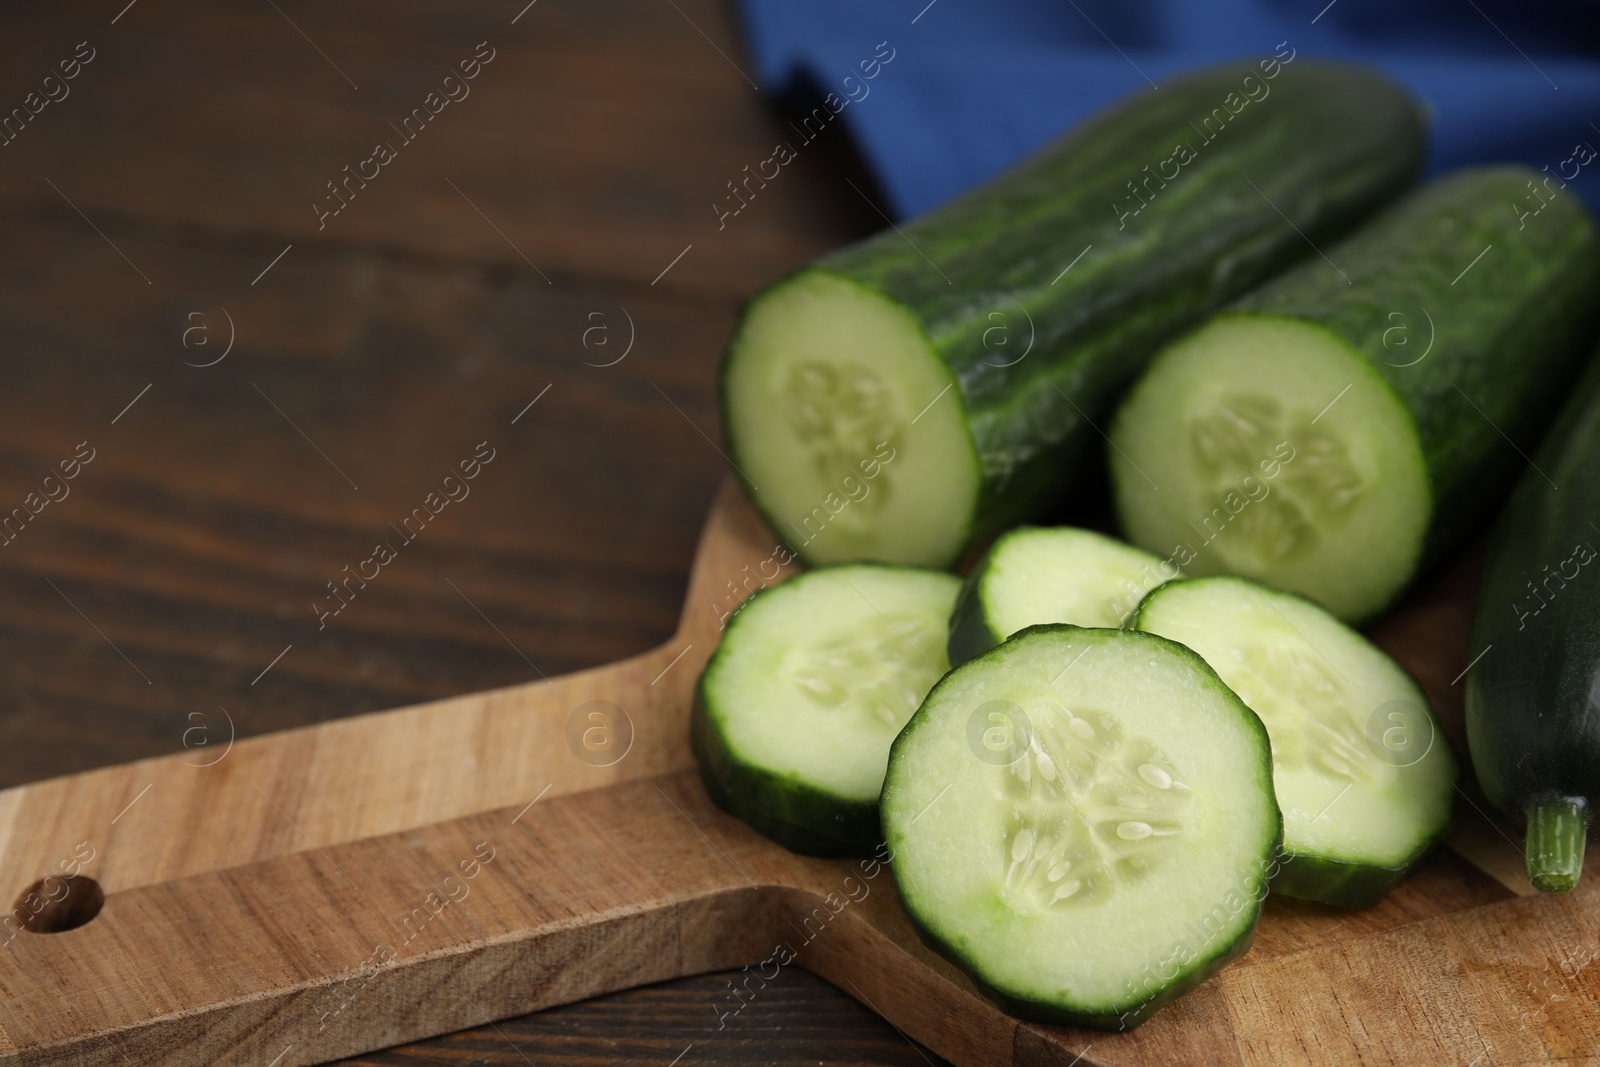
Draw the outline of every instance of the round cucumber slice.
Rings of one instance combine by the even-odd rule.
[[[961,391],[911,311],[877,292],[839,274],[812,267],[767,290],[748,307],[732,341],[722,380],[731,457],[768,522],[809,562],[823,564],[854,560],[878,560],[933,567],[952,566],[970,535],[981,487],[978,456],[966,423]]]
[[[1087,627],[1120,627],[1150,590],[1180,573],[1176,566],[1149,553],[1092,531],[1068,527],[1019,527],[998,538],[965,582],[952,619],[948,650],[951,664],[958,665],[1002,643],[1007,637],[1029,626],[1048,623],[1067,623]]]
[[[788,847],[815,855],[868,855],[881,843],[877,806],[890,744],[948,665],[944,652],[945,626],[961,583],[953,576],[930,571],[872,565],[851,565],[818,569],[754,595],[732,619],[699,681],[691,737],[709,793],[722,807]]]
[[[1413,574],[1422,551],[1433,504],[1420,439],[1410,412],[1362,355],[1330,331],[1303,319],[1229,312],[1167,347],[1125,400],[1114,422],[1109,460],[1118,510],[1130,539],[1195,574],[1237,573],[1308,596],[1345,620],[1364,620],[1387,605]]]
[[[1260,587],[1242,578],[1215,577],[1175,581],[1153,592],[1140,606],[1132,625],[1180,642],[1201,655],[1265,724],[1272,743],[1274,785],[1284,820],[1284,862],[1272,888],[1289,895],[1352,907],[1372,905],[1412,869],[1450,828],[1458,763],[1421,690],[1390,657],[1323,610],[1301,598]]]
[[[880,810],[902,902],[924,935],[1013,1013],[1041,1021],[1111,1028],[1129,1028],[1245,951],[1263,900],[1282,825],[1273,795],[1267,735],[1259,720],[1195,653],[1171,641],[1140,632],[1049,625],[1032,627],[949,673],[933,690],[893,746]]]

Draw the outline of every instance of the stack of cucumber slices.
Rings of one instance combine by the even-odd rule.
[[[998,540],[967,581],[916,568],[853,564],[819,568],[753,597],[733,619],[700,680],[692,735],[708,790],[721,806],[791,849],[824,856],[866,855],[887,845],[904,905],[923,933],[1015,1014],[1032,1019],[1116,1028],[1132,1026],[1245,951],[1268,890],[1347,907],[1370,906],[1419,862],[1449,828],[1458,765],[1420,689],[1390,658],[1315,604],[1238,577],[1166,578],[1157,560],[1089,530],[1027,528]],[[1151,588],[1130,612],[1118,606],[1141,582]],[[962,633],[989,635],[982,650]]]
[[[1417,683],[1351,626],[1374,618],[1484,522],[1525,462],[1520,453],[1581,369],[1596,319],[1600,242],[1586,208],[1547,176],[1515,165],[1464,170],[1409,193],[1423,156],[1419,111],[1403,91],[1369,71],[1297,61],[1207,70],[1112,108],[1018,167],[934,213],[798,270],[750,301],[728,350],[720,381],[730,454],[757,507],[815,570],[753,597],[733,619],[699,682],[692,737],[707,788],[721,806],[795,851],[842,857],[888,849],[903,904],[923,936],[1017,1016],[1117,1029],[1132,1026],[1245,951],[1268,892],[1351,908],[1376,904],[1448,832],[1460,773],[1457,759]],[[1491,801],[1530,820],[1529,874],[1540,889],[1570,888],[1580,872],[1589,811],[1600,799],[1600,734],[1589,725],[1600,680],[1600,596],[1575,590],[1600,538],[1599,367],[1542,455],[1562,484],[1526,475],[1490,560],[1494,604],[1480,608],[1479,642],[1507,649],[1468,687],[1473,753]],[[1086,529],[1019,526],[1074,493],[1101,440],[1124,542]],[[939,570],[970,560],[965,582]]]

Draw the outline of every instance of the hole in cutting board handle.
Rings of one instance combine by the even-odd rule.
[[[27,888],[16,901],[11,916],[26,931],[37,934],[49,934],[69,931],[89,923],[100,913],[105,901],[104,890],[94,879],[83,875],[72,876],[52,875],[37,881]]]

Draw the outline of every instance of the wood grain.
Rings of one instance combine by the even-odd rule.
[[[761,1064],[765,1067],[815,1067],[819,1064],[875,1063],[893,1067],[938,1067],[946,1062],[895,1033],[880,1017],[805,970],[789,967],[765,987],[751,1008],[720,1028],[711,1010],[728,996],[728,984],[737,972],[684,979],[576,1004],[340,1062],[348,1067],[417,1067],[424,1064],[536,1063],[569,1062],[591,1066],[617,1063],[653,1064],[663,1067],[680,1055],[680,1065],[708,1063]]]
[[[478,37],[479,14],[507,30],[516,11],[442,13],[429,4],[359,4],[325,15],[344,42],[322,35],[321,14],[279,4],[304,31],[357,78],[356,93],[269,4],[135,5],[119,22],[75,10],[18,12],[0,43],[0,89],[16,97],[83,38],[100,49],[63,100],[0,152],[0,329],[0,499],[13,506],[82,439],[100,450],[67,499],[0,551],[1,639],[0,785],[175,751],[193,713],[227,708],[244,736],[559,674],[639,654],[673,632],[695,539],[723,468],[712,373],[743,295],[800,261],[882,224],[845,184],[839,131],[816,141],[735,225],[717,230],[710,195],[786,128],[694,28],[736,47],[725,9],[708,0],[668,5],[540,0],[466,99],[330,229],[317,232],[308,199],[328,165],[365,143]],[[500,450],[496,465],[334,623],[319,631],[309,604],[485,438]],[[220,351],[224,308],[238,325],[234,351],[216,367],[190,367]],[[211,349],[185,349],[185,330],[208,322]],[[583,346],[596,323],[605,322],[610,348]],[[687,243],[696,248],[657,284],[649,284]],[[551,391],[514,426],[511,420],[548,386]],[[549,286],[496,228],[554,280]],[[567,248],[571,267],[540,252]]]
[[[719,1],[543,0],[512,27],[523,3],[451,9],[421,3],[358,3],[327,11],[287,0],[174,6],[142,0],[128,11],[71,5],[12,12],[0,41],[0,90],[13,105],[82,39],[99,50],[71,90],[0,153],[0,498],[16,505],[44,470],[89,437],[98,459],[0,560],[0,787],[175,752],[203,740],[250,736],[572,672],[640,654],[673,634],[695,540],[723,469],[712,372],[741,297],[794,264],[883,224],[843,179],[873,190],[834,128],[815,141],[735,224],[719,232],[708,203],[726,180],[785,136],[786,124],[715,51],[738,54],[731,16]],[[317,232],[307,195],[482,39],[502,49],[472,92],[326,232]],[[318,632],[308,602],[484,436],[502,449],[494,467],[328,629]],[[859,1025],[848,1055],[867,1063],[898,1062],[908,1045],[829,986],[809,986],[812,1011],[825,997]],[[579,1062],[556,1035],[566,1010],[505,1030],[539,1063]],[[674,1057],[653,1022],[610,1011],[590,1037]],[[180,340],[202,311],[217,345],[220,307],[239,324],[234,352],[211,369]],[[748,1063],[739,1045],[720,1033],[695,1049],[696,1062]],[[252,386],[254,382],[362,487],[354,491]],[[526,1062],[487,1026],[474,1039],[495,1062]],[[609,350],[582,346],[597,311],[611,323]],[[606,368],[621,343],[624,309],[638,326],[632,354]],[[778,998],[760,1011],[761,1025],[794,1025]],[[655,275],[690,241],[695,249],[653,287]],[[315,49],[319,46],[362,86],[353,91]],[[509,420],[547,385],[552,390],[513,428]],[[250,282],[291,242],[295,247],[255,285]]]
[[[72,492],[0,553],[0,785],[137,759],[135,764],[0,793],[0,878],[9,900],[88,841],[110,903],[87,927],[8,942],[0,1030],[18,1062],[271,1062],[254,1051],[276,1033],[316,1027],[360,961],[340,925],[396,941],[395,922],[458,857],[459,833],[512,818],[549,784],[508,840],[526,846],[522,822],[552,810],[613,845],[612,809],[572,807],[666,771],[661,790],[695,813],[672,703],[643,677],[688,644],[666,643],[684,596],[683,567],[722,469],[710,373],[741,296],[802,260],[881,224],[842,176],[871,191],[830,132],[724,232],[708,207],[725,180],[788,134],[720,51],[741,61],[726,9],[704,0],[661,5],[545,0],[524,13],[415,4],[136,6],[122,13],[36,7],[14,12],[0,41],[0,90],[16,100],[78,40],[91,39],[99,56],[0,159],[0,326],[0,494],[14,502],[81,439],[101,449]],[[803,950],[801,961],[964,1062],[1082,1062],[1403,1062],[1407,1034],[1428,1035],[1415,1055],[1535,1059],[1592,1048],[1594,931],[1576,902],[1518,901],[1521,858],[1466,804],[1451,854],[1441,854],[1379,908],[1355,917],[1273,900],[1251,956],[1132,1036],[1073,1035],[999,1018],[912,939],[885,885]],[[680,965],[742,968],[500,1025],[388,1054],[370,1062],[660,1062],[747,1062],[778,1057],[748,1035],[792,1030],[784,974],[720,1030],[716,1005],[692,992],[741,980],[773,946],[738,938],[803,916],[820,871],[759,874],[778,902],[736,912],[686,952],[660,936],[639,941]],[[484,879],[559,877],[525,847],[499,857],[411,941],[386,1013],[355,1025],[376,1044],[479,1021],[462,1003],[481,985],[489,1004],[515,1011],[665,973],[658,958],[627,966],[603,915],[575,957],[569,928]],[[308,197],[451,64],[486,38],[500,50],[473,90],[325,231],[316,230]],[[324,631],[310,617],[309,600],[483,438],[502,449],[483,479]],[[1402,658],[1457,732],[1471,561],[1408,604],[1375,635]],[[648,715],[638,747],[613,768],[584,764],[566,744],[565,719],[592,691]],[[908,1038],[811,982],[806,1021],[851,1019],[855,1044],[811,1046],[810,1059],[922,1063]],[[695,931],[697,895],[727,880],[685,854],[684,881],[650,882],[678,931]],[[638,324],[635,353],[612,367],[581,342],[597,311],[614,323],[621,308]],[[198,310],[214,332],[223,307],[238,321],[237,348],[214,368],[182,341]],[[473,969],[496,921],[532,938],[504,978]],[[149,927],[169,931],[162,962],[109,968]],[[706,832],[754,873],[741,827],[704,811]],[[532,961],[587,963],[601,963],[589,984],[526,975]],[[211,1039],[170,1007],[186,996],[225,1023]],[[424,701],[398,717],[366,716],[324,737],[311,723]],[[858,956],[904,962],[908,983],[850,969]],[[347,1021],[369,1013],[371,983],[332,1024],[354,1048]],[[1317,1031],[1289,1038],[1261,1030],[1278,1010]],[[560,676],[634,656],[627,673]],[[288,989],[282,1016],[251,1015]],[[1386,957],[1398,952],[1432,961],[1418,972]],[[706,654],[694,648],[658,686]]]
[[[718,516],[701,543],[681,625],[673,639],[656,650],[608,667],[508,688],[238,741],[228,750],[217,744],[0,792],[0,899],[13,899],[30,882],[53,872],[79,841],[89,841],[97,857],[90,872],[111,893],[442,822],[465,815],[690,767],[687,716],[691,687],[718,637],[722,615],[738,605],[724,583],[772,554],[770,534],[727,484],[719,495]]]

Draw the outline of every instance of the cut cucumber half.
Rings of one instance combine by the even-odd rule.
[[[1112,431],[1111,461],[1120,514],[1131,537],[1146,548],[1172,553],[1191,574],[1238,573],[1312,596],[1342,618],[1362,618],[1385,605],[1417,566],[1431,514],[1431,493],[1421,446],[1411,414],[1369,363],[1333,334],[1312,322],[1250,314],[1226,314],[1169,347],[1126,400]]]
[[[809,268],[761,295],[746,310],[734,342],[742,358],[727,361],[723,383],[727,433],[743,474],[772,525],[809,561],[826,563],[868,558],[939,568],[952,563],[967,540],[980,489],[979,461],[953,377],[909,310],[853,280],[825,270]]]
[[[1521,165],[1462,169],[1413,193],[1340,243],[1248,292],[1220,315],[1158,352],[1114,419],[1108,456],[1119,515],[1130,540],[1154,552],[1196,554],[1188,573],[1237,572],[1310,597],[1350,623],[1370,619],[1395,599],[1416,575],[1477,531],[1527,459],[1523,446],[1541,432],[1582,362],[1600,303],[1600,237],[1579,196],[1558,194],[1533,212],[1507,209],[1549,178]]]
[[[1358,634],[1310,602],[1233,576],[1173,581],[1150,594],[1139,608],[1132,625],[1182,643],[1201,655],[1264,722],[1271,739],[1276,796],[1284,818],[1283,863],[1272,884],[1275,892],[1350,907],[1371,906],[1410,871],[1450,828],[1458,763],[1422,692],[1397,663]]]
[[[904,904],[924,936],[1014,1014],[1039,1021],[1119,1029],[1133,1026],[1246,950],[1264,896],[1282,825],[1273,795],[1268,739],[1260,721],[1195,653],[1173,642],[1145,633],[1058,625],[1035,626],[945,675],[893,745],[881,806],[896,882]]]
[[[1093,531],[1069,527],[1020,527],[998,538],[966,581],[951,620],[948,652],[951,665],[958,665],[1002,643],[1009,636],[1029,626],[1048,623],[1066,623],[1087,627],[1120,627],[1150,590],[1179,574],[1177,565]]]
[[[944,648],[947,621],[959,588],[958,578],[935,572],[872,564],[818,569],[754,595],[732,619],[700,679],[693,716],[692,743],[709,793],[723,808],[789,848],[816,855],[868,855],[882,842],[877,806],[890,744],[947,667]]]

